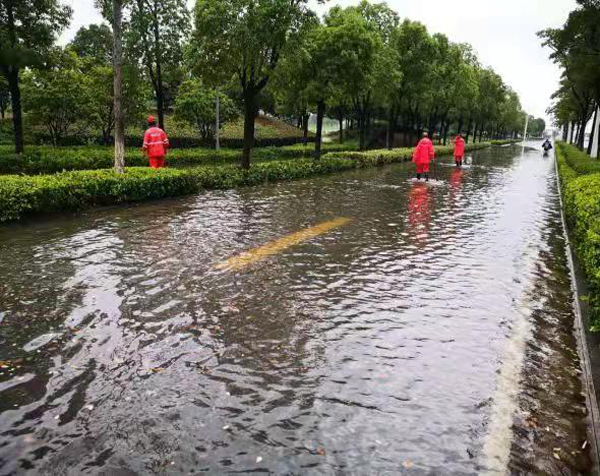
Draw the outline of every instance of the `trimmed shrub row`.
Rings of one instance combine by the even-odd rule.
[[[36,146],[28,147],[25,154],[18,156],[12,153],[12,147],[0,146],[0,174],[24,174],[28,175],[51,174],[65,171],[82,170],[95,170],[112,168],[114,163],[113,149],[108,147],[89,146],[75,147],[50,147]],[[212,164],[222,164],[239,162],[241,155],[241,151],[229,149],[222,149],[218,151],[206,148],[196,149],[172,149],[167,156],[167,165],[171,167],[182,167]],[[313,146],[300,144],[286,147],[270,147],[253,149],[253,158],[258,161],[299,158],[313,156]],[[125,163],[129,167],[142,167],[148,165],[148,159],[137,149],[126,149]],[[355,143],[346,144],[323,144],[323,152],[351,150],[355,148]]]
[[[556,150],[565,214],[573,246],[587,276],[590,288],[589,299],[592,327],[592,331],[600,331],[600,172],[598,161],[591,158],[573,146],[562,143],[556,143]]]
[[[6,175],[0,177],[0,221],[14,220],[31,213],[77,210],[99,205],[105,205],[184,195],[207,189],[224,189],[239,186],[260,184],[266,181],[289,180],[309,177],[315,175],[405,161],[411,158],[411,149],[339,153],[328,154],[317,161],[307,158],[300,158],[296,160],[273,160],[254,164],[250,170],[246,171],[234,165],[215,165],[190,168],[153,170],[148,168],[128,168],[125,174],[116,174],[112,169],[64,172],[52,175],[24,176]],[[452,147],[439,147],[438,154],[452,153]],[[484,148],[485,144],[471,145],[470,150]]]
[[[374,150],[359,152],[361,151],[347,152],[332,152],[327,154],[327,158],[350,158],[358,160],[365,159],[373,159],[381,161],[384,163],[390,162],[407,161],[411,161],[414,148],[398,148],[393,150],[381,149]],[[452,155],[454,151],[454,146],[435,146],[436,155],[441,156]],[[481,149],[489,147],[491,143],[475,143],[473,144],[466,144],[465,149],[467,152]]]
[[[506,139],[508,140],[491,140],[490,143],[493,146],[501,146],[510,144],[514,144],[520,142],[520,140],[510,139]]]
[[[578,175],[585,175],[597,173],[600,173],[600,161],[591,158],[584,152],[575,147],[562,142],[556,144],[557,151],[564,159],[570,168]]]

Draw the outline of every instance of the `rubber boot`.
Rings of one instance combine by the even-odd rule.
[[[421,178],[421,174],[417,173],[416,176],[416,177],[419,182]]]
[[[429,173],[425,173],[425,181],[427,181],[428,183],[429,179]]]

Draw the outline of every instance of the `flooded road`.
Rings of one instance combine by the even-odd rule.
[[[436,180],[426,184],[412,181],[410,163],[276,184],[26,222],[0,228],[0,474],[215,474],[249,472],[286,474],[494,474],[526,472],[585,474],[591,466],[576,340],[573,335],[572,301],[553,160],[531,150],[522,155],[520,146],[475,152],[473,166],[462,171],[441,163]]]

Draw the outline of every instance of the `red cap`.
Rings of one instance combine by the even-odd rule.
[[[156,123],[156,118],[153,116],[148,116],[147,120],[148,124],[155,123]]]

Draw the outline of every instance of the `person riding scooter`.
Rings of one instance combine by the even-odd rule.
[[[542,145],[542,148],[544,152],[544,155],[548,155],[549,149],[550,151],[553,147],[549,139],[546,139]]]

